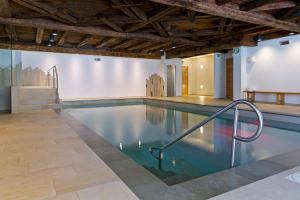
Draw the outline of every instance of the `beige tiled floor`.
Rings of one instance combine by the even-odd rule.
[[[182,96],[180,97],[156,97],[153,99],[157,99],[171,101],[187,103],[199,104],[204,105],[220,106],[224,106],[228,105],[231,101],[230,100],[222,99],[214,99],[213,97],[209,96]],[[300,117],[300,105],[278,105],[271,103],[255,103],[258,107],[260,109],[263,111],[268,112],[285,114],[294,115],[299,115]]]
[[[283,172],[261,180],[239,188],[226,193],[215,197],[209,200],[241,200],[239,199],[248,200],[300,200],[300,184],[291,181],[286,179],[285,177],[291,174],[296,173],[300,171],[300,167],[296,167],[296,168],[289,170]]]
[[[0,200],[40,200],[44,199],[51,200],[82,200],[105,199],[137,199],[136,197],[122,181],[113,172],[81,139],[69,126],[62,121],[54,111],[44,111],[22,114],[4,115],[0,115]]]

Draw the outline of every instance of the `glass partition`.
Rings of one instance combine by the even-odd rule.
[[[11,87],[12,83],[11,79],[12,75],[12,50],[10,49],[0,49],[0,113],[10,112],[11,108]]]

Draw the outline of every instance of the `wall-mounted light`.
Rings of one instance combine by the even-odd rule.
[[[120,150],[124,149],[123,148],[123,146],[121,142],[119,145]]]
[[[262,40],[262,36],[260,34],[256,36],[256,40],[257,42],[261,42]]]
[[[203,69],[205,67],[202,65],[200,65],[200,69]]]
[[[172,45],[173,50],[174,49],[176,48],[176,44],[174,42]]]
[[[279,42],[281,46],[288,45],[290,44],[290,40],[283,40],[285,41],[281,41]]]
[[[201,83],[200,88],[201,89],[205,88],[204,87]]]
[[[200,133],[203,134],[204,133],[204,129],[201,125],[200,129]]]
[[[255,63],[257,61],[255,56],[251,56],[253,57],[250,57],[250,61],[253,63]]]
[[[141,140],[139,140],[138,143],[139,148],[141,148]]]

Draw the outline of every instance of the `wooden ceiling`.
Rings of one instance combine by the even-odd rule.
[[[0,48],[7,48],[11,47],[17,49],[71,53],[151,58],[158,58],[164,50],[168,58],[179,57],[186,57],[214,52],[223,52],[237,46],[243,45],[248,46],[255,46],[258,36],[264,39],[268,39],[285,36],[292,33],[296,34],[300,32],[300,0],[174,0],[38,0],[0,0]]]

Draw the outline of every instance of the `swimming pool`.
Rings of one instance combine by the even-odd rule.
[[[169,185],[175,184],[230,168],[231,161],[232,129],[232,119],[218,118],[207,124],[186,137],[182,140],[163,152],[162,167],[158,168],[158,160],[149,153],[149,147],[159,147],[167,143],[181,134],[185,130],[191,127],[206,118],[207,116],[200,114],[191,113],[159,107],[147,105],[132,105],[128,106],[122,106],[68,109],[68,113],[83,123],[125,154],[147,169]],[[300,148],[299,140],[300,136],[299,131],[294,131],[265,126],[262,134],[260,138],[254,142],[248,143],[237,142],[235,165],[241,165],[291,151]],[[239,130],[243,136],[248,137],[257,129],[255,123],[239,122]]]

